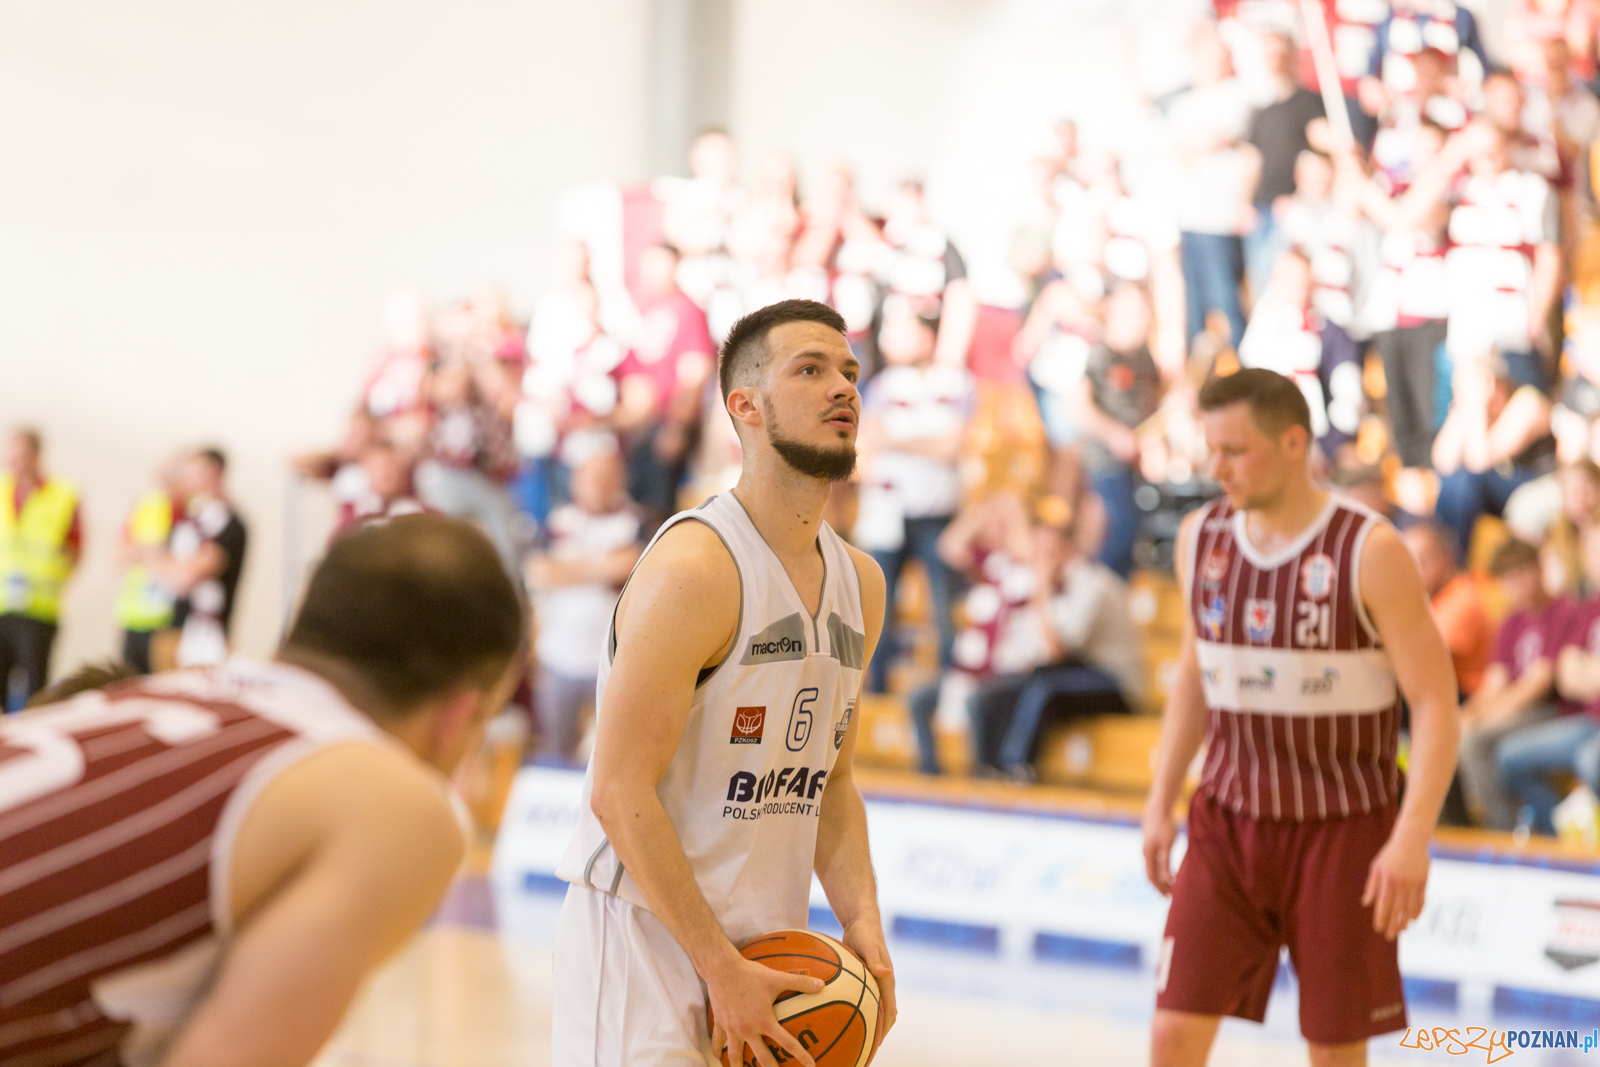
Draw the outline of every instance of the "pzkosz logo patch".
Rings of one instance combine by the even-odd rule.
[[[1320,553],[1304,559],[1300,569],[1301,587],[1303,595],[1314,600],[1322,600],[1330,595],[1334,587],[1335,565],[1328,555]]]
[[[1271,640],[1275,630],[1275,601],[1262,599],[1251,599],[1245,603],[1245,620],[1248,637],[1253,643],[1262,643]]]
[[[766,706],[736,707],[730,739],[730,744],[760,744],[763,738]]]

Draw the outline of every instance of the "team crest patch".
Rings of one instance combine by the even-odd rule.
[[[1225,552],[1214,551],[1209,554],[1202,570],[1202,581],[1206,583],[1215,584],[1221,583],[1228,573],[1230,562],[1229,556]]]
[[[763,736],[766,706],[736,708],[730,739],[730,744],[760,744]]]
[[[1275,630],[1276,605],[1274,601],[1262,599],[1251,599],[1245,603],[1245,621],[1248,638],[1255,643],[1262,643],[1270,640]]]
[[[1330,595],[1334,586],[1335,566],[1331,558],[1325,554],[1316,554],[1304,560],[1300,569],[1301,587],[1303,595],[1314,600],[1322,600]]]
[[[1218,594],[1202,605],[1199,615],[1201,625],[1208,639],[1219,642],[1227,617],[1226,601]]]
[[[851,720],[855,706],[855,701],[853,700],[848,703],[842,716],[834,728],[833,745],[836,751],[840,750]]]

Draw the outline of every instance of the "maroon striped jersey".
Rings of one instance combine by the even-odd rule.
[[[339,742],[382,740],[378,728],[322,679],[287,665],[234,660],[213,670],[167,673],[0,720],[0,1065],[46,1067],[154,1064],[209,985],[230,932],[230,864],[234,837],[251,802],[271,778],[311,752]]]
[[[1249,543],[1243,514],[1222,498],[1204,506],[1196,537],[1189,601],[1208,716],[1205,757],[1199,789],[1230,809],[1256,818],[1306,820],[1375,812],[1398,802],[1399,774],[1396,757],[1401,707],[1392,666],[1360,599],[1358,566],[1365,538],[1383,518],[1332,493],[1320,517],[1292,543],[1269,556]]]

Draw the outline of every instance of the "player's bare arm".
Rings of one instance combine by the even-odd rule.
[[[776,1019],[772,1003],[782,991],[819,991],[821,980],[780,973],[743,958],[724,933],[699,888],[675,830],[656,792],[680,744],[700,670],[720,663],[732,650],[739,621],[740,591],[737,567],[716,533],[699,522],[683,522],[666,532],[634,571],[616,614],[616,651],[597,722],[591,806],[617,856],[636,883],[649,909],[682,947],[704,982],[717,1027],[712,1048],[749,1046],[764,1067],[776,1067],[768,1041],[809,1067],[814,1061]]]
[[[1182,790],[1187,770],[1205,736],[1207,714],[1195,646],[1196,639],[1191,615],[1186,611],[1182,643],[1176,671],[1166,702],[1154,776],[1143,819],[1143,845],[1148,879],[1164,896],[1171,893],[1172,875],[1170,856],[1177,830],[1173,811]],[[1191,561],[1201,512],[1187,515],[1179,529],[1175,547],[1177,574],[1186,599],[1189,594]]]
[[[331,1035],[366,975],[423,924],[457,871],[465,849],[462,830],[449,802],[445,777],[392,750],[370,745],[342,745],[321,752],[278,776],[252,805],[239,832],[230,871],[229,912],[238,931],[216,984],[164,1059],[164,1067],[280,1067],[309,1063]]]
[[[1505,666],[1493,663],[1486,674],[1482,700],[1476,692],[1463,710],[1463,717],[1475,726],[1488,727],[1508,720],[1530,705],[1548,698],[1553,686],[1561,686],[1562,675],[1547,657],[1539,657],[1527,667],[1516,680],[1510,681]],[[1567,683],[1576,681],[1571,672],[1571,661],[1567,660]],[[1490,689],[1490,683],[1497,679],[1499,684]]]
[[[843,929],[843,942],[863,959],[878,981],[884,1008],[884,1033],[892,1028],[897,1012],[893,970],[884,937],[868,843],[868,830],[864,803],[853,777],[853,757],[861,716],[857,713],[848,726],[834,768],[823,791],[814,864],[816,874]],[[847,545],[860,579],[863,611],[867,629],[865,668],[869,666],[881,636],[887,591],[881,569],[869,555]]]
[[[1431,613],[1427,596],[1412,557],[1390,526],[1375,526],[1363,547],[1360,566],[1360,596],[1386,650],[1411,716],[1411,757],[1405,797],[1388,842],[1373,861],[1362,901],[1373,906],[1373,927],[1392,941],[1422,910],[1429,865],[1428,845],[1455,768],[1459,737],[1456,687],[1451,657]]]

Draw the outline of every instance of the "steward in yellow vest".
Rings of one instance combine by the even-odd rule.
[[[50,656],[57,630],[63,590],[76,565],[81,543],[78,490],[67,481],[45,476],[40,468],[41,442],[38,432],[21,428],[10,435],[5,444],[5,464],[0,473],[0,708],[14,710],[47,684]],[[22,675],[20,693],[12,688],[18,674]]]
[[[20,514],[17,510],[17,479],[11,472],[0,474],[0,610],[49,623],[58,623],[62,591],[76,564],[76,553],[68,540],[78,508],[78,491],[70,483],[54,478],[46,479],[26,495]]]
[[[151,635],[172,626],[174,613],[174,594],[141,559],[148,558],[148,553],[165,551],[175,520],[175,503],[167,490],[154,490],[139,498],[129,518],[123,534],[123,554],[130,559],[116,603],[116,617],[124,633],[123,660],[141,674],[151,672]]]

